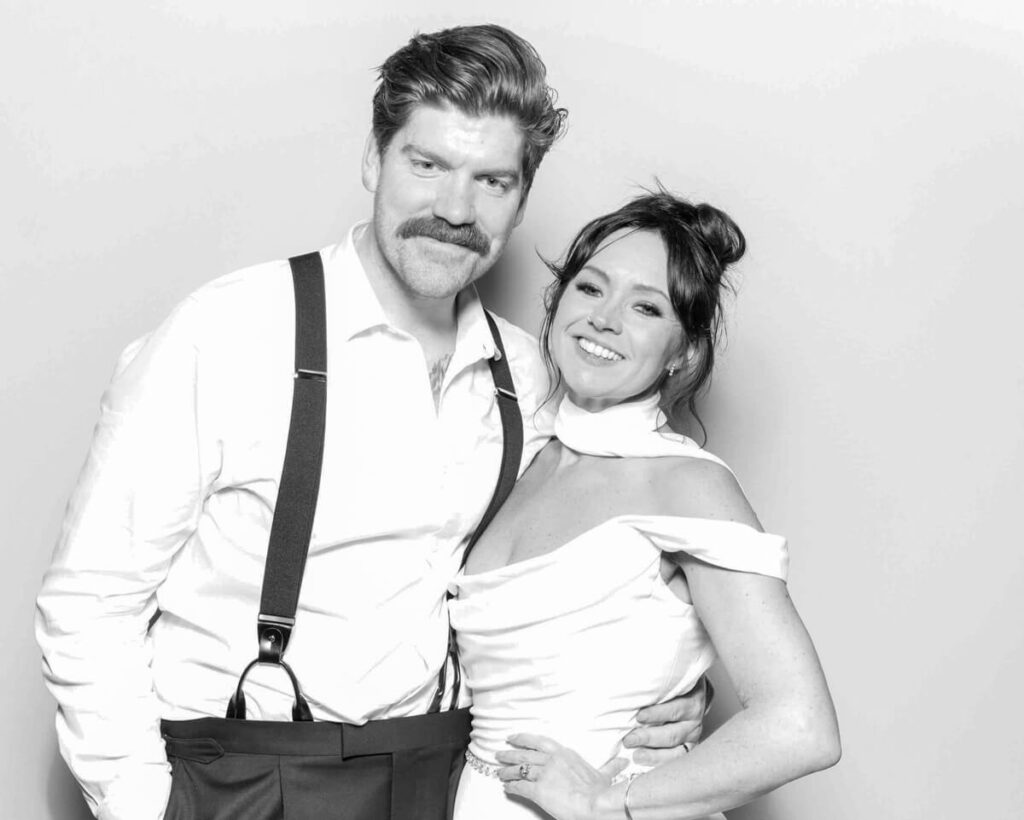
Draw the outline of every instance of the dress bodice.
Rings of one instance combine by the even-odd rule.
[[[715,660],[714,649],[693,606],[681,600],[667,587],[660,573],[661,553],[684,551],[711,564],[785,578],[786,548],[784,539],[732,522],[662,516],[618,516],[590,529],[551,552],[479,574],[459,576],[452,586],[457,595],[450,609],[473,706],[472,753],[490,761],[512,733],[526,731],[548,735],[577,751],[595,767],[622,753],[621,740],[634,725],[637,710],[688,691]]]

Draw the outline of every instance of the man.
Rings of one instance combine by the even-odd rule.
[[[521,219],[536,168],[563,128],[565,111],[555,107],[540,58],[527,42],[498,26],[477,26],[418,36],[383,65],[361,173],[374,197],[373,220],[353,227],[345,241],[320,252],[325,273],[329,379],[325,449],[317,510],[289,657],[316,720],[370,725],[427,713],[445,657],[447,638],[446,588],[494,487],[503,439],[488,362],[497,352],[472,283],[494,265]],[[106,820],[160,820],[171,792],[171,774],[160,721],[221,718],[241,671],[256,653],[254,627],[289,424],[295,332],[288,262],[274,262],[220,278],[188,297],[154,333],[126,349],[102,403],[101,417],[38,603],[37,633],[48,683],[59,704],[57,725],[61,749],[97,816]],[[546,379],[532,337],[498,320],[523,415],[524,445],[520,473],[551,434]],[[293,689],[280,669],[257,667],[247,680],[248,718],[289,721]],[[286,788],[306,797],[318,791],[283,782],[259,787],[277,801]],[[671,745],[693,726],[683,721],[652,745]],[[174,800],[203,789],[175,778]],[[256,816],[252,801],[227,816]]]

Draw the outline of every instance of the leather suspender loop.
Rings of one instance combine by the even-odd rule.
[[[275,663],[287,673],[292,686],[295,699],[293,703],[292,713],[293,721],[313,722],[313,717],[308,703],[302,694],[298,680],[290,666],[282,660]],[[231,698],[225,715],[227,719],[246,720],[246,702],[243,687],[246,678],[253,667],[264,662],[258,658],[248,664],[239,679],[235,692]]]

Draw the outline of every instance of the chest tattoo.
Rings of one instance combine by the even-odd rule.
[[[447,368],[452,358],[452,354],[447,354],[431,363],[429,369],[429,378],[436,408],[439,406],[440,396],[444,378]]]

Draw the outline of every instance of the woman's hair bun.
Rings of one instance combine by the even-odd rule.
[[[736,262],[744,255],[746,244],[744,235],[734,221],[724,212],[706,203],[696,205],[696,228],[706,244],[723,268]]]

